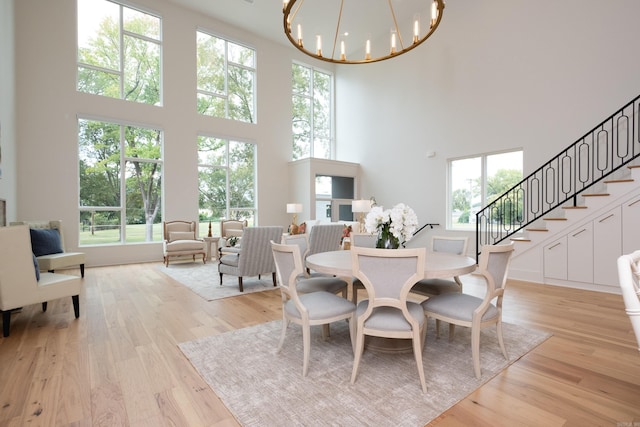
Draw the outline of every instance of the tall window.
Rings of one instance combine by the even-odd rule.
[[[162,48],[161,27],[161,19],[151,14],[106,0],[77,0],[78,10],[77,18],[78,28],[78,58],[77,91],[154,105],[160,105],[162,101],[161,90],[161,52]]]
[[[332,155],[332,148],[333,142],[332,138],[333,96],[333,76],[327,72],[319,71],[314,68],[294,63],[292,67],[292,102],[293,106],[292,117],[293,147],[292,160],[311,157],[330,159]]]
[[[219,223],[221,219],[231,219],[248,220],[249,225],[255,225],[256,209],[256,145],[249,143],[199,135],[198,139],[199,177],[199,211],[200,221],[207,223],[200,226],[200,231],[203,235],[208,229],[208,222],[216,223],[214,230],[219,230]]]
[[[448,192],[449,196],[447,226],[454,229],[475,229],[476,213],[499,196],[522,180],[523,176],[523,151],[516,151],[479,155],[472,157],[449,160],[449,173]]]
[[[162,241],[161,223],[162,167],[162,131],[154,129],[93,120],[79,119],[79,171],[80,193],[79,201],[80,217],[80,245],[94,245]]]
[[[255,123],[255,76],[256,72],[255,59],[255,50],[202,32],[198,30],[197,35],[197,110],[200,114],[252,123]]]

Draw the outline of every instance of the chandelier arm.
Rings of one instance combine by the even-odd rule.
[[[331,57],[335,59],[335,51],[336,45],[338,38],[339,30],[341,22],[343,8],[344,4],[344,0],[341,0],[341,3],[339,13],[338,21],[336,26],[336,30],[334,38],[332,54]]]
[[[293,12],[291,16],[290,22],[291,20],[292,22],[295,18],[302,5],[304,2],[304,0],[300,0],[296,8]]]
[[[401,49],[402,50],[404,50],[404,46],[401,33],[398,25],[394,9],[392,5],[391,0],[388,0],[388,3],[393,20],[396,32],[398,36]]]

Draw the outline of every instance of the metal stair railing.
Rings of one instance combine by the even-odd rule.
[[[640,155],[640,95],[639,95],[520,182],[495,199],[476,214],[476,259],[484,244],[498,244],[568,201],[574,206],[578,206],[578,196],[635,159]]]

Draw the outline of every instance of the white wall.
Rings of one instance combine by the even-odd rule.
[[[446,220],[446,163],[449,158],[516,148],[524,148],[525,174],[530,173],[640,93],[640,57],[637,53],[640,47],[640,2],[633,0],[563,0],[552,4],[519,0],[507,1],[447,1],[441,25],[431,38],[410,53],[389,61],[362,66],[342,66],[337,69],[338,153],[340,160],[362,163],[362,196],[375,196],[379,204],[389,207],[399,202],[407,203],[416,210],[420,223],[440,223],[442,228],[417,235],[415,243],[424,246],[432,233],[443,233]],[[436,158],[427,158],[428,151],[436,151]]]
[[[604,3],[593,0],[566,0],[549,5],[519,0],[506,2],[476,1],[448,1],[443,22],[432,38],[416,49],[396,59],[375,64],[336,66],[338,160],[362,163],[361,197],[375,196],[379,204],[386,206],[405,201],[416,210],[420,221],[445,223],[446,181],[446,158],[521,147],[525,150],[525,171],[531,171],[640,92],[640,82],[637,78],[640,4],[635,0],[614,0]],[[258,146],[258,223],[288,225],[287,163],[290,159],[290,65],[293,58],[311,61],[291,46],[280,46],[162,0],[136,0],[138,4],[162,13],[164,37],[164,107],[160,108],[76,93],[75,0],[1,0],[0,43],[2,94],[13,84],[12,69],[5,61],[5,53],[15,47],[16,119],[8,139],[17,139],[18,162],[9,166],[18,173],[16,219],[24,220],[63,219],[67,243],[77,243],[77,115],[126,119],[135,123],[157,125],[165,131],[165,219],[189,218],[197,216],[196,134],[200,132],[255,142]],[[251,125],[195,115],[195,28],[202,27],[258,48],[258,124]],[[84,249],[88,266],[161,260],[160,243]],[[6,138],[4,120],[11,122],[11,101],[1,100],[4,146]],[[15,44],[6,21],[12,5],[15,10]],[[415,241],[423,245],[430,234],[444,230],[424,231]],[[0,197],[10,192],[4,177],[0,182]],[[427,151],[436,151],[436,158],[426,159]]]
[[[197,218],[198,196],[196,135],[200,132],[215,136],[228,137],[256,143],[258,147],[258,224],[289,224],[285,208],[287,201],[287,163],[290,159],[291,123],[291,103],[290,80],[293,49],[273,44],[162,0],[140,0],[135,3],[163,15],[163,51],[164,107],[156,107],[79,93],[75,89],[76,67],[76,0],[21,0],[15,4],[17,91],[17,125],[20,143],[18,165],[20,177],[18,184],[19,203],[18,216],[20,220],[63,219],[66,242],[74,250],[78,240],[78,205],[77,116],[124,119],[133,123],[157,126],[164,130],[164,219]],[[257,48],[257,65],[259,72],[257,79],[257,124],[236,123],[232,121],[199,116],[196,112],[195,28],[203,28]],[[162,259],[160,243],[110,247],[83,247],[89,266],[156,260]]]
[[[16,189],[17,176],[16,163],[15,97],[15,75],[13,66],[14,62],[14,49],[13,0],[0,0],[0,173],[0,198],[6,201],[6,217],[7,223],[15,219],[17,210]]]

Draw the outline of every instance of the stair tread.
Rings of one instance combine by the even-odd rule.
[[[640,168],[640,165],[630,165],[626,167],[630,168],[628,169]]]
[[[634,182],[634,179],[632,179],[628,178],[630,179],[625,179],[607,180],[603,182],[607,184],[614,183],[619,183]]]
[[[568,218],[556,217],[551,217],[547,218],[544,218],[544,220],[557,221],[566,221],[567,219]]]
[[[593,197],[608,196],[611,194],[607,193],[592,193],[590,194],[582,194],[583,197]]]
[[[550,230],[543,228],[527,228],[526,231],[541,232],[547,232]]]
[[[519,237],[515,237],[517,238],[512,238],[509,240],[513,241],[526,242],[530,242],[531,240],[527,238]]]
[[[589,207],[585,206],[581,206],[581,205],[579,206],[563,206],[562,209],[586,209]]]

